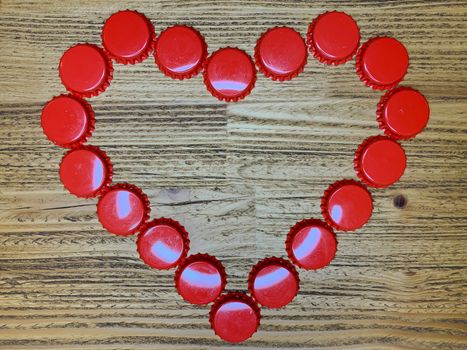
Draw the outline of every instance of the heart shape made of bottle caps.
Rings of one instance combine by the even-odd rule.
[[[367,187],[386,188],[400,179],[406,167],[406,155],[398,141],[413,138],[426,127],[429,117],[429,105],[424,96],[415,89],[399,85],[408,70],[409,58],[406,48],[396,39],[389,37],[373,37],[360,46],[360,31],[354,19],[346,13],[333,11],[320,14],[310,23],[305,41],[299,32],[289,27],[273,27],[261,35],[254,50],[254,61],[246,52],[234,47],[222,48],[208,55],[208,46],[199,31],[187,25],[174,25],[164,30],[157,36],[150,20],[138,11],[126,10],[113,14],[105,21],[102,31],[102,47],[85,42],[71,47],[61,57],[58,69],[61,81],[69,93],[52,98],[43,108],[41,122],[44,133],[57,146],[70,149],[61,160],[59,175],[64,187],[75,196],[85,198],[98,197],[97,216],[103,227],[114,235],[127,236],[137,233],[136,248],[142,260],[153,269],[176,269],[174,278],[177,291],[189,303],[201,305],[212,304],[209,315],[210,324],[216,334],[227,342],[241,342],[251,337],[260,324],[260,307],[281,308],[291,302],[298,293],[300,282],[296,267],[307,270],[321,269],[331,263],[338,251],[335,231],[356,231],[369,220],[373,210],[373,199]],[[359,180],[343,179],[331,184],[325,191],[321,201],[322,219],[307,218],[292,226],[285,239],[285,252],[289,259],[269,257],[258,262],[251,270],[247,283],[247,292],[225,292],[227,275],[221,261],[208,254],[189,254],[190,243],[188,231],[178,222],[169,218],[157,218],[149,221],[150,206],[148,198],[140,188],[128,183],[112,183],[113,168],[109,158],[101,148],[86,144],[94,129],[95,113],[86,99],[104,92],[112,80],[114,63],[137,64],[153,54],[159,71],[173,79],[188,79],[202,72],[206,88],[215,98],[228,102],[236,102],[245,98],[255,87],[257,69],[267,77],[282,82],[295,78],[302,72],[307,62],[309,51],[319,62],[329,65],[342,65],[356,55],[356,72],[363,83],[376,90],[388,90],[377,104],[376,119],[384,134],[369,137],[360,144],[355,152],[354,167]]]

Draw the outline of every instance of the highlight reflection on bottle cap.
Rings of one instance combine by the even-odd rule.
[[[307,62],[308,53],[304,40],[298,32],[291,28],[287,27],[276,27],[270,29],[261,35],[255,47],[255,61],[260,71],[264,73],[267,77],[277,80],[283,81],[292,79],[302,72]]]
[[[136,233],[147,220],[149,217],[150,208],[147,196],[137,187],[133,185],[123,183],[114,185],[108,188],[100,198],[97,204],[97,215],[99,220],[104,228],[111,233],[122,236],[127,236]]]
[[[360,34],[358,26],[351,16],[343,12],[333,11],[321,14],[313,20],[309,27],[307,34],[307,41],[309,48],[312,53],[320,62],[331,65],[337,65],[345,63],[353,57],[357,51],[360,41]]]
[[[209,92],[215,97],[226,102],[237,101],[246,97],[254,87],[256,79],[256,70],[253,62],[250,56],[244,51],[237,48],[227,47],[222,48],[211,54],[205,63],[204,72],[204,82]]]
[[[157,39],[154,54],[156,63],[161,71],[166,75],[175,79],[187,79],[196,75],[200,72],[207,57],[207,45],[202,35],[195,29],[189,26],[181,25],[176,25],[163,30]]]
[[[354,167],[359,178],[368,185],[374,187],[387,187],[398,181],[405,171],[406,165],[406,156],[404,151],[399,143],[386,136],[373,136],[365,140],[358,148],[355,155],[354,163]]]
[[[93,146],[82,146],[82,147],[70,150],[61,160],[59,173],[60,179],[66,189],[71,193],[78,197],[87,198],[93,197],[97,195],[110,184],[112,176],[112,167],[110,160],[104,152],[98,148]]]
[[[149,266],[156,269],[168,269],[179,265],[185,258],[189,249],[189,242],[188,234],[184,227],[177,221],[167,218],[159,218],[145,224],[138,236],[137,243],[137,250],[142,260]]]
[[[423,94],[413,88],[407,87],[399,87],[387,92],[381,99],[378,105],[377,112],[377,118],[380,129],[384,130],[386,135],[395,139],[403,140],[415,137],[418,134],[425,128],[429,120],[430,110],[428,102]]]
[[[286,250],[291,261],[299,267],[309,270],[314,270],[322,268],[330,264],[336,254],[338,242],[332,228],[322,221],[315,219],[305,219],[295,224],[290,230],[287,236],[286,243]]]
[[[323,216],[328,224],[338,230],[345,231],[353,231],[363,226],[370,219],[373,209],[373,201],[370,193],[364,185],[357,181],[353,180],[340,180],[329,186],[322,197],[321,206]]]
[[[68,91],[80,97],[93,97],[105,91],[113,77],[113,67],[110,59],[104,50],[95,45],[94,44],[78,44],[66,50],[60,60],[59,67],[59,74],[62,82]]]
[[[211,308],[210,315],[210,324],[215,333],[222,339],[232,343],[236,343],[244,341],[251,337],[257,330],[259,326],[261,317],[260,310],[258,306],[253,299],[244,293],[236,292],[232,292],[221,296],[217,299]]]
[[[152,51],[154,46],[155,34],[153,26],[149,19],[143,14],[136,11],[129,10],[125,10],[114,13],[110,16],[104,24],[101,36],[103,45],[108,54],[119,63],[128,64],[134,64],[142,61],[147,58]]]
[[[42,109],[41,120],[43,131],[49,140],[60,147],[71,148],[77,147],[86,142],[94,130],[95,119],[93,109],[84,99],[71,95],[61,95],[51,99]]]
[[[281,258],[272,257],[266,258],[257,263],[252,269],[249,276],[248,287],[250,292],[256,301],[263,306],[270,308],[279,308],[285,306],[293,300],[297,294],[299,289],[299,276],[294,266],[286,260]]]
[[[357,73],[362,81],[368,86],[380,90],[386,90],[395,87],[404,77],[407,72],[409,65],[409,55],[404,45],[394,38],[386,37],[375,37],[363,44],[357,54],[356,63],[356,67]]]
[[[196,254],[190,256],[180,265],[175,274],[175,284],[178,292],[184,299],[192,304],[196,304],[201,305],[213,302],[224,290],[226,283],[226,274],[223,266],[219,260],[212,256],[205,254]]]

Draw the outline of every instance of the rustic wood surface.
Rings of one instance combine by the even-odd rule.
[[[173,286],[173,272],[150,271],[138,258],[133,237],[121,238],[106,233],[96,221],[95,200],[76,199],[64,190],[58,179],[58,164],[64,151],[47,142],[39,125],[42,104],[64,90],[57,75],[57,62],[66,48],[81,41],[100,43],[101,23],[115,11],[126,8],[137,9],[152,19],[157,32],[178,22],[193,25],[204,34],[211,52],[225,45],[237,46],[252,54],[257,37],[270,26],[289,24],[304,34],[313,17],[326,10],[343,10],[354,16],[361,28],[362,40],[381,34],[394,35],[407,46],[412,61],[405,83],[421,90],[429,98],[432,113],[428,129],[416,139],[404,142],[409,165],[401,181],[388,189],[372,190],[376,207],[371,221],[357,233],[339,234],[339,251],[331,266],[316,272],[299,271],[302,281],[300,295],[283,310],[263,310],[262,326],[252,339],[234,347],[244,349],[294,348],[345,349],[467,349],[467,180],[467,70],[467,2],[458,1],[229,1],[197,0],[177,1],[26,1],[0,0],[0,349],[199,349],[232,347],[215,337],[208,324],[208,308],[191,306],[180,299]],[[353,61],[333,69],[310,59],[302,75],[290,82],[278,83],[259,75],[256,89],[246,100],[233,105],[214,100],[205,89],[200,76],[184,82],[170,80],[157,70],[152,58],[136,66],[117,65],[112,85],[104,94],[91,100],[97,116],[96,130],[90,142],[103,148],[114,162],[115,181],[129,181],[141,187],[150,197],[153,215],[172,217],[182,222],[191,233],[192,251],[214,254],[225,263],[229,276],[228,290],[244,290],[249,269],[260,258],[271,255],[284,256],[284,236],[297,219],[320,217],[319,204],[321,193],[332,181],[355,176],[352,166],[354,149],[365,137],[380,133],[375,120],[375,107],[381,93],[369,90],[356,77]],[[394,207],[392,199],[401,194],[409,201],[404,209]]]

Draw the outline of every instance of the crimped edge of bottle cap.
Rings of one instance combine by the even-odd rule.
[[[59,147],[64,148],[78,148],[88,141],[92,134],[95,129],[95,114],[93,109],[91,105],[87,101],[82,98],[72,94],[61,94],[54,97],[45,103],[41,111],[41,126],[44,134],[50,142]],[[42,118],[42,114],[47,105],[53,101],[59,98],[64,98],[62,97],[70,98],[74,100],[80,104],[84,108],[87,119],[87,127],[84,133],[76,140],[70,143],[60,144],[49,138],[49,137],[45,132],[43,126]]]
[[[416,133],[407,136],[399,134],[395,132],[387,125],[384,111],[388,102],[392,96],[402,91],[412,91],[417,93],[421,95],[426,101],[426,97],[418,90],[411,87],[405,86],[399,86],[388,91],[383,95],[378,103],[376,113],[376,118],[380,129],[384,131],[387,136],[396,140],[407,140],[415,137],[425,129],[428,123],[428,120],[423,129]],[[429,108],[428,100],[427,103]]]
[[[62,56],[69,50],[76,47],[81,46],[88,46],[93,48],[97,50],[101,54],[104,59],[106,66],[106,70],[107,74],[106,74],[105,78],[98,87],[91,91],[83,92],[77,91],[67,86],[63,80],[60,74],[59,74],[62,84],[66,89],[68,91],[72,94],[79,97],[84,98],[89,98],[94,97],[102,93],[109,87],[111,82],[113,78],[113,71],[114,71],[112,62],[109,56],[105,50],[98,46],[94,44],[86,43],[79,43],[68,48]],[[62,57],[59,61],[61,62]]]
[[[139,63],[143,61],[148,58],[151,53],[153,52],[156,38],[156,35],[154,27],[151,21],[144,14],[137,11],[133,10],[126,9],[126,10],[117,11],[107,18],[104,23],[103,28],[109,19],[114,15],[125,12],[131,12],[136,14],[142,18],[146,23],[148,27],[149,31],[149,41],[145,49],[135,56],[127,58],[121,57],[112,53],[111,51],[106,48],[105,43],[103,36],[103,29],[101,32],[101,40],[103,48],[110,58],[114,60],[118,63],[127,65],[128,64],[134,64]]]
[[[257,79],[257,77],[255,65],[250,55],[245,51],[236,47],[227,46],[219,49],[212,53],[205,61],[203,67],[203,78],[205,86],[212,96],[222,101],[229,102],[237,102],[243,99],[250,94],[254,87]],[[246,89],[239,95],[234,97],[230,97],[224,96],[214,89],[213,85],[209,82],[208,71],[208,66],[212,59],[218,54],[222,51],[228,49],[233,49],[238,50],[244,53],[248,58],[252,66],[253,74],[252,80]]]
[[[182,264],[186,258],[190,247],[189,235],[184,226],[177,221],[170,218],[160,217],[162,218],[157,218],[143,224],[137,237],[136,242],[136,248],[139,256],[142,261],[148,266],[154,269],[161,270],[167,270],[173,268]],[[177,231],[181,236],[184,242],[184,246],[183,251],[179,259],[173,264],[165,268],[157,268],[153,267],[145,262],[142,256],[140,249],[140,241],[146,231],[150,229],[160,225],[165,225],[169,226]]]
[[[320,62],[329,65],[337,66],[343,64],[347,62],[353,58],[357,52],[359,48],[361,39],[360,33],[360,29],[357,23],[353,18],[353,17],[344,12],[340,11],[328,11],[318,15],[318,16],[314,18],[308,28],[307,35],[306,34],[308,48],[314,57]],[[341,13],[346,15],[352,18],[356,25],[358,29],[359,33],[359,39],[357,45],[353,51],[348,55],[343,58],[336,59],[332,59],[327,57],[322,56],[315,46],[313,39],[313,33],[316,26],[320,19],[327,15],[332,13]]]
[[[377,36],[379,37],[374,37],[370,39],[363,44],[361,46],[356,56],[356,60],[355,65],[357,74],[362,82],[366,85],[370,87],[375,90],[389,90],[397,86],[404,78],[408,71],[398,80],[390,84],[380,84],[376,83],[367,77],[364,72],[362,66],[363,65],[362,58],[365,51],[371,43],[375,42],[374,41],[387,38],[397,40],[397,39],[387,36]],[[410,58],[408,58],[409,63],[410,65]]]
[[[277,265],[285,268],[292,273],[297,283],[297,290],[294,297],[295,298],[300,288],[300,280],[299,275],[294,265],[286,259],[277,257],[266,257],[255,264],[252,268],[249,274],[248,281],[248,290],[252,297],[260,304],[265,307],[270,308],[270,307],[263,305],[256,299],[254,291],[254,280],[257,274],[264,268],[273,265]],[[271,309],[280,309],[286,306],[286,305],[277,308],[275,306]]]
[[[377,188],[384,188],[388,187],[393,184],[385,185],[381,185],[372,181],[366,177],[362,169],[362,162],[361,164],[363,153],[366,148],[370,146],[374,143],[380,141],[388,141],[398,144],[402,149],[402,147],[397,141],[390,137],[386,136],[378,135],[374,135],[376,136],[371,136],[364,140],[358,147],[355,153],[354,162],[354,169],[357,175],[362,182],[369,186]]]
[[[179,265],[174,275],[175,286],[179,295],[186,301],[192,304],[189,300],[185,299],[183,295],[179,291],[179,280],[182,273],[185,268],[190,264],[194,262],[199,261],[207,262],[213,265],[218,269],[221,279],[221,289],[218,295],[221,295],[225,289],[227,282],[227,275],[224,267],[220,260],[213,256],[208,254],[202,253],[198,253],[189,256]],[[197,305],[205,305],[210,303],[210,302],[203,304],[194,304]]]
[[[321,199],[321,211],[326,223],[332,227],[336,230],[347,232],[355,230],[353,229],[347,229],[342,227],[334,222],[328,213],[327,208],[328,202],[331,195],[334,191],[340,187],[347,185],[353,185],[358,186],[365,190],[368,194],[370,198],[372,205],[372,210],[374,209],[373,202],[373,198],[370,192],[365,185],[358,181],[351,179],[344,179],[335,182],[328,187],[325,191]]]
[[[252,335],[257,331],[260,325],[261,317],[261,313],[260,308],[256,302],[252,297],[247,295],[246,293],[234,291],[235,292],[229,292],[225,294],[221,295],[216,299],[211,307],[209,314],[209,321],[212,329],[217,336],[223,339],[216,331],[214,320],[216,314],[220,307],[227,302],[236,301],[242,302],[250,306],[255,314],[257,322],[255,330]],[[244,340],[244,341],[252,337],[251,336]]]
[[[338,243],[336,235],[332,227],[322,220],[310,218],[311,219],[304,219],[298,222],[290,228],[289,232],[286,237],[285,246],[287,254],[290,260],[297,266],[306,270],[317,270],[308,268],[302,265],[299,260],[298,261],[293,253],[292,244],[295,237],[297,233],[301,231],[304,228],[308,226],[318,226],[323,228],[329,231],[333,236],[336,243],[336,251],[333,258],[334,258],[336,253],[338,249]],[[319,269],[329,265],[332,262],[330,262]]]
[[[254,57],[255,63],[258,68],[266,77],[270,78],[275,81],[285,81],[290,80],[302,73],[307,62],[308,57],[308,53],[307,46],[304,39],[299,32],[294,29],[290,27],[284,26],[276,26],[269,29],[262,33],[260,37],[257,41],[254,51]],[[289,29],[296,33],[302,40],[304,46],[305,54],[304,59],[299,68],[292,72],[288,74],[284,75],[279,75],[269,71],[262,62],[259,48],[263,39],[267,34],[276,29],[280,29],[283,28]]]
[[[104,189],[100,195],[98,201],[96,205],[98,209],[100,203],[106,194],[114,190],[122,189],[127,190],[138,196],[141,200],[143,204],[143,209],[144,213],[141,222],[137,227],[125,234],[114,234],[120,236],[129,236],[134,234],[140,230],[142,226],[146,223],[149,218],[150,212],[150,203],[148,197],[138,186],[127,183],[118,183]],[[98,215],[98,219],[102,226],[108,231],[113,234],[115,233],[110,232],[100,220]]]
[[[82,150],[89,151],[93,153],[99,157],[103,162],[106,169],[107,174],[100,188],[89,195],[85,196],[79,196],[75,194],[70,192],[63,182],[59,175],[60,181],[65,189],[71,194],[79,198],[92,198],[101,195],[108,188],[112,181],[113,173],[113,167],[110,159],[105,152],[98,147],[90,145],[84,145],[79,147],[68,150],[62,158],[60,162],[60,168],[64,159],[70,154],[76,151],[80,151]]]
[[[165,75],[171,78],[180,80],[189,79],[199,74],[203,70],[204,64],[207,58],[208,54],[208,46],[202,34],[198,30],[191,26],[185,25],[174,25],[163,30],[159,35],[155,42],[154,47],[154,54],[155,62],[161,72]],[[169,70],[163,65],[159,61],[157,54],[157,43],[160,38],[166,31],[176,27],[183,27],[191,30],[200,38],[203,52],[202,57],[196,68],[186,73],[177,74]]]

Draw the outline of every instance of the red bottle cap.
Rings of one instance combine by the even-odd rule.
[[[378,105],[377,112],[377,118],[380,128],[384,130],[385,134],[396,139],[408,139],[414,137],[425,128],[429,120],[430,110],[428,102],[424,96],[418,91],[414,89],[406,87],[400,87],[389,91],[383,95]]]
[[[159,218],[148,223],[142,228],[137,240],[137,250],[141,259],[149,266],[156,269],[168,269],[178,265],[184,260],[189,249],[189,242],[188,234],[184,227],[178,222],[174,220],[166,218]]]
[[[250,56],[244,51],[236,48],[226,47],[212,53],[205,63],[204,72],[204,82],[209,92],[215,97],[226,102],[237,101],[246,97],[254,87],[256,79],[256,72],[254,64]]]
[[[257,302],[266,307],[271,308],[279,308],[284,306],[291,302],[298,293],[300,280],[297,272],[295,268],[291,263],[284,259],[275,257],[271,257],[262,260],[253,267],[249,275],[248,284],[249,291]]]
[[[188,257],[178,269],[175,274],[175,284],[179,294],[187,301],[192,304],[197,304],[199,305],[211,303],[223,292],[226,284],[226,276],[224,268],[220,261],[214,257],[206,254],[196,254]]]
[[[59,171],[60,179],[66,189],[71,193],[78,197],[87,198],[93,197],[97,195],[110,184],[112,176],[112,166],[110,160],[104,152],[98,148],[93,146],[85,146],[71,150],[62,158]]]
[[[113,69],[112,63],[110,59],[104,51],[96,45],[88,44],[78,44],[68,49],[61,58],[59,66],[59,74],[62,82],[66,89],[72,93],[81,97],[89,97],[96,96],[104,91],[109,86],[112,79]]]
[[[136,233],[148,219],[150,210],[148,198],[138,187],[128,184],[116,184],[107,189],[103,195],[99,199],[97,206],[97,212],[98,218],[104,228],[111,233],[122,236],[127,236]]]
[[[244,341],[251,337],[257,330],[259,326],[261,316],[259,307],[252,298],[243,293],[237,292],[232,292],[221,296],[217,299],[211,308],[210,313],[210,324],[216,335],[227,342],[238,343]]]
[[[307,61],[308,53],[304,40],[298,32],[291,28],[287,27],[276,27],[270,29],[263,33],[259,39],[255,48],[255,58],[256,64],[260,71],[266,76],[275,80],[283,81],[292,79],[302,72]]]
[[[91,135],[94,129],[95,120],[94,113],[90,105],[83,99],[70,95],[61,95],[52,99],[42,108],[41,123],[44,133],[50,141],[59,146],[69,148],[77,147],[84,143]]]
[[[356,70],[360,78],[366,85],[378,90],[384,90],[394,88],[403,79],[407,71],[409,64],[409,57],[406,48],[396,39],[388,37],[377,37],[369,40],[361,46],[356,58]]]
[[[101,36],[103,45],[108,54],[119,63],[128,64],[134,64],[142,61],[147,58],[153,49],[155,37],[155,32],[153,26],[148,18],[143,14],[136,11],[128,10],[124,10],[113,14],[107,19],[103,27]]]
[[[353,231],[363,226],[370,219],[373,209],[372,197],[370,193],[363,184],[354,180],[343,180],[333,183],[324,193],[321,203],[322,213],[327,223],[338,230],[345,231]]]
[[[294,264],[302,268],[309,270],[314,270],[322,268],[330,264],[334,258],[337,250],[337,240],[332,228],[322,221],[315,219],[305,219],[295,224],[290,230],[287,236],[286,243],[286,250],[289,257]]]
[[[358,148],[355,155],[354,164],[355,169],[358,176],[363,182],[373,187],[387,187],[399,180],[406,168],[406,156],[404,150],[396,141],[384,136],[374,136],[365,140]]]
[[[172,78],[181,80],[190,78],[198,74],[201,70],[207,56],[207,45],[201,34],[195,29],[189,26],[181,25],[175,25],[164,30],[157,39],[154,54],[156,63],[161,71],[166,75]]]
[[[311,53],[321,62],[330,65],[339,65],[344,63],[351,59],[357,51],[360,41],[360,34],[358,25],[351,16],[343,12],[332,11],[321,14],[313,20],[308,29],[307,36],[307,42]]]

